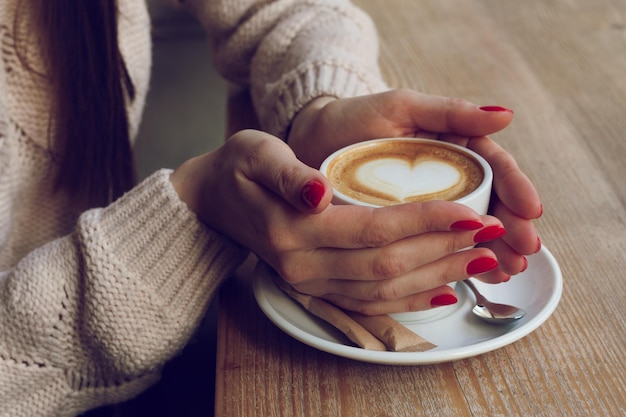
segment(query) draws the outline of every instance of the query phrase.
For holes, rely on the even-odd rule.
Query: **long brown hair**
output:
[[[119,196],[134,185],[135,175],[129,137],[129,128],[126,101],[134,99],[134,89],[118,47],[117,28],[118,9],[115,0],[31,0],[37,11],[43,43],[43,56],[47,66],[45,76],[49,78],[54,96],[50,137],[54,138],[53,148],[60,163],[56,188],[68,191],[80,206],[90,207],[105,205]]]

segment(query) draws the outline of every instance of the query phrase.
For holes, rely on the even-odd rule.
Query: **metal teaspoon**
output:
[[[525,316],[526,311],[517,307],[504,304],[495,303],[490,301],[483,296],[469,279],[462,280],[470,289],[474,294],[476,298],[476,303],[472,310],[472,313],[484,321],[494,324],[505,324],[520,319]]]

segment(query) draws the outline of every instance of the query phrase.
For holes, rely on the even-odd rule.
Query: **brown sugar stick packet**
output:
[[[354,320],[339,308],[325,301],[320,298],[301,293],[296,290],[288,283],[276,275],[273,275],[275,282],[280,289],[303,306],[307,311],[332,325],[344,334],[359,347],[370,350],[383,351],[387,350],[386,346],[366,329]]]
[[[383,342],[390,350],[398,352],[422,352],[438,347],[404,326],[388,315],[368,316],[355,312],[347,312],[348,315]]]

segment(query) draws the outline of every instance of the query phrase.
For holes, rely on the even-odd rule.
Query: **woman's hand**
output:
[[[486,136],[503,129],[512,121],[513,111],[497,106],[478,106],[463,100],[422,94],[412,90],[402,89],[373,95],[344,99],[325,97],[314,100],[297,115],[291,127],[288,142],[298,157],[310,166],[318,167],[326,156],[340,148],[353,143],[369,139],[389,137],[428,137],[449,141],[469,148],[484,156],[494,170],[494,193],[489,212],[501,220],[508,232],[504,237],[487,244],[496,254],[500,265],[499,269],[480,278],[497,282],[508,280],[510,276],[526,269],[527,263],[525,256],[537,252],[541,244],[531,220],[542,216],[542,207],[538,194],[530,181],[521,171],[512,156]]]
[[[492,270],[498,266],[493,252],[487,248],[460,249],[501,236],[504,231],[499,220],[490,216],[480,216],[467,207],[449,202],[414,203],[379,209],[351,206],[335,206],[330,204],[332,192],[330,185],[320,172],[300,162],[285,143],[265,133],[250,130],[237,133],[219,149],[186,162],[172,174],[171,179],[181,198],[209,226],[248,247],[300,291],[322,297],[342,307],[368,314],[375,314],[426,309],[455,302],[454,292],[447,283]]]

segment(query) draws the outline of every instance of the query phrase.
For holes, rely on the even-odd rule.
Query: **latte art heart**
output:
[[[370,161],[361,165],[357,170],[355,174],[357,181],[363,185],[387,194],[400,202],[416,197],[444,192],[457,186],[462,179],[461,174],[457,168],[442,161],[436,161],[430,160],[418,162],[414,165],[406,160],[395,158],[383,158]]]
[[[360,143],[338,152],[325,162],[322,167],[333,186],[336,201],[340,201],[344,197],[359,203],[376,206],[387,206],[403,203],[436,200],[456,201],[472,193],[483,181],[484,171],[477,159],[464,152],[463,148],[458,148],[436,141],[423,141],[411,139],[383,139]]]

